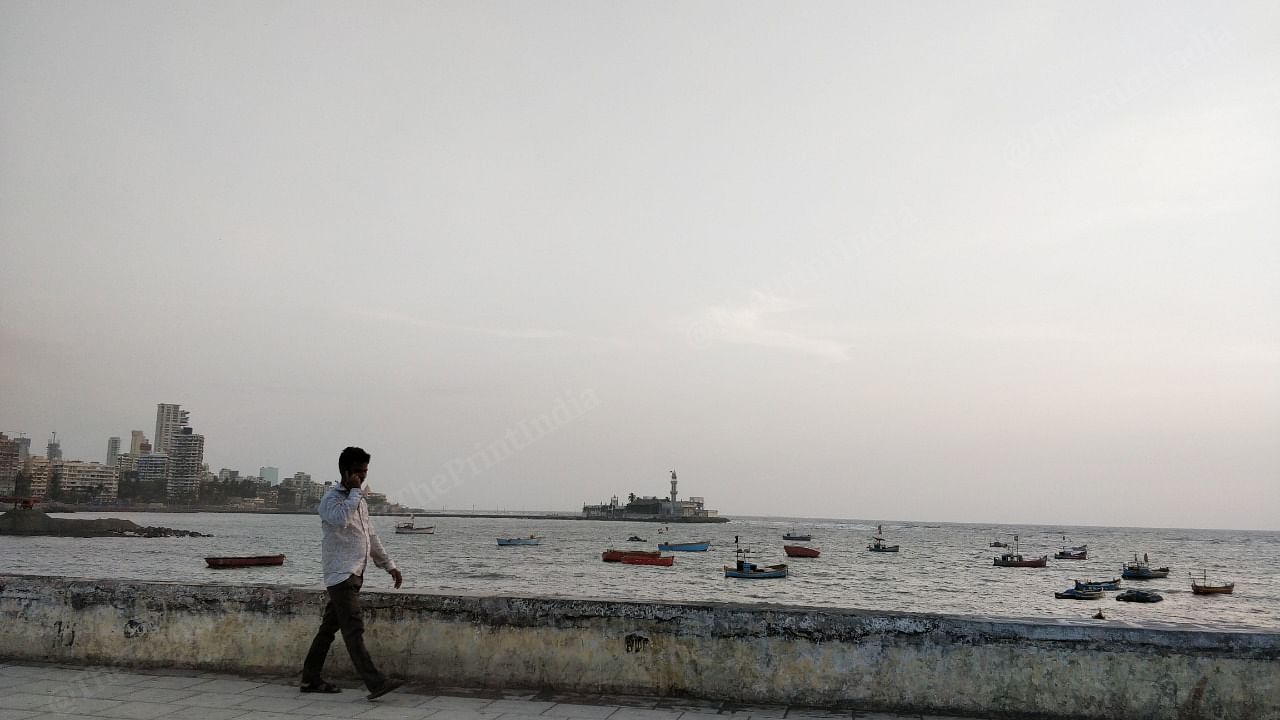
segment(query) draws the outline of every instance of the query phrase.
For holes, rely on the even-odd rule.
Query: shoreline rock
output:
[[[49,517],[45,511],[34,509],[15,509],[0,515],[0,535],[74,537],[211,537],[199,532],[152,526],[140,526],[132,521],[114,518],[86,520]]]

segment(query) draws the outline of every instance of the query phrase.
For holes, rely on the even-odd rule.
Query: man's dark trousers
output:
[[[375,666],[363,642],[364,625],[358,596],[363,580],[362,576],[352,574],[344,581],[327,588],[329,598],[320,627],[312,643],[304,663],[302,682],[307,685],[321,682],[323,665],[336,633],[340,630],[353,664],[367,687],[372,691],[386,682],[386,678]]]

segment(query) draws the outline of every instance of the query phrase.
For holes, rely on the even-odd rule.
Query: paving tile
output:
[[[189,707],[182,715],[176,716],[185,720],[192,718],[200,720],[237,720],[248,712],[245,708],[233,708],[201,708],[197,711],[192,711]]]
[[[788,707],[779,705],[747,705],[724,703],[721,709],[721,714],[732,714],[736,716],[749,716],[753,718],[781,718],[785,717]]]
[[[619,706],[580,704],[558,703],[544,713],[549,716],[568,718],[583,718],[589,720],[604,720],[617,710]]]
[[[372,708],[354,716],[358,720],[420,720],[434,715],[437,711],[433,708],[388,706],[381,706]]]
[[[557,705],[553,702],[518,700],[494,700],[490,705],[485,707],[485,712],[496,712],[506,714],[530,715],[537,716]]]
[[[303,694],[297,685],[289,685],[291,686],[268,684],[263,684],[255,687],[240,691],[240,693],[249,696],[283,698],[295,698]],[[202,685],[196,689],[203,689]]]
[[[0,720],[27,720],[32,717],[40,715],[42,711],[32,710],[23,710],[4,708],[0,708]]]
[[[206,678],[185,676],[161,676],[157,677],[148,677],[135,684],[136,687],[143,688],[172,689],[184,689],[207,682]]]
[[[18,692],[12,693],[0,693],[0,708],[16,710],[28,710],[37,709],[41,712],[49,712],[47,705],[50,698],[46,695]]]
[[[786,715],[787,720],[799,719],[806,720],[821,720],[837,718],[850,718],[854,715],[851,710],[844,710],[825,708],[803,707],[792,706],[788,708]]]
[[[299,708],[312,704],[311,700],[295,690],[293,694],[287,697],[255,696],[240,695],[241,701],[238,706],[248,711],[278,712],[285,713],[293,712]]]
[[[139,688],[132,688],[127,696],[120,696],[134,702],[157,703],[174,703],[180,700],[197,694],[197,692],[189,689]]]
[[[499,714],[459,708],[443,708],[428,716],[433,720],[496,720],[499,716]],[[421,709],[425,710],[430,709],[426,704]]]
[[[621,707],[611,715],[608,720],[676,720],[682,715],[682,711],[651,708],[635,708]]]
[[[107,710],[122,704],[121,701],[101,699],[52,696],[48,698],[45,712],[74,715],[98,715]]]
[[[305,716],[289,713],[250,710],[244,714],[237,717],[236,720],[299,720]]]
[[[224,708],[240,706],[246,699],[245,695],[233,693],[218,693],[198,692],[192,695],[173,701],[176,704],[192,707],[207,708]]]
[[[126,720],[152,720],[164,716],[180,714],[184,716],[192,714],[188,708],[176,704],[156,702],[139,702],[125,702],[118,706],[107,709],[98,714],[102,717],[122,718]]]
[[[21,684],[25,680],[21,677],[0,674],[0,689],[11,687]],[[0,671],[3,671],[3,667],[0,665]]]
[[[264,683],[238,679],[221,678],[208,680],[199,684],[191,686],[187,689],[196,692],[223,693],[242,693],[255,688],[261,687]]]
[[[481,711],[495,700],[490,699],[459,697],[439,696],[423,702],[424,707],[442,709],[476,711]],[[491,716],[495,717],[500,713],[486,713]]]

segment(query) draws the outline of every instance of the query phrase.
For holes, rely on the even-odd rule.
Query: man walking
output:
[[[337,693],[341,689],[322,680],[322,669],[336,632],[340,630],[353,664],[369,690],[368,699],[373,700],[401,686],[403,682],[387,678],[376,668],[363,642],[364,627],[358,595],[369,558],[390,574],[397,589],[402,585],[402,574],[388,556],[370,522],[362,486],[367,475],[371,455],[359,447],[346,447],[338,457],[342,484],[329,489],[320,502],[319,513],[322,523],[322,557],[324,580],[329,598],[321,624],[304,662],[300,692]]]

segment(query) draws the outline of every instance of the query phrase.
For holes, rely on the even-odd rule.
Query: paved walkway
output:
[[[901,715],[780,706],[750,706],[692,700],[628,696],[574,696],[546,693],[431,689],[407,686],[372,702],[365,699],[365,690],[352,687],[337,694],[301,694],[294,678],[250,678],[193,671],[154,671],[126,672],[117,669],[10,663],[0,665],[0,720],[154,720],[165,717],[186,720],[300,720],[304,718],[340,718],[362,720],[643,720],[755,720],[855,718],[859,720],[888,720],[902,718],[945,720],[934,716]]]

